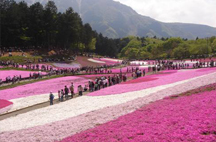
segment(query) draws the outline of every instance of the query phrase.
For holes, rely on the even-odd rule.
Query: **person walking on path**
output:
[[[82,96],[83,94],[82,95],[83,89],[84,88],[80,85],[78,86],[79,96]]]
[[[59,103],[61,100],[61,91],[59,89],[58,93]]]
[[[71,98],[73,98],[74,94],[74,86],[72,81],[70,88],[71,94]]]
[[[67,101],[68,99],[69,90],[66,85],[64,91],[65,93],[65,97]]]
[[[64,94],[64,92],[62,88],[61,90],[61,102],[63,102]]]
[[[53,105],[54,95],[53,96],[52,92],[50,92],[49,101],[50,99],[50,105]]]
[[[145,69],[143,69],[143,76],[145,76]]]

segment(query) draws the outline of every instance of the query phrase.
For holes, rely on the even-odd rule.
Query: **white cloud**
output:
[[[211,26],[216,27],[216,0],[114,0],[120,2],[131,7],[139,13],[139,14],[147,16],[163,22],[177,22],[190,23],[203,24]]]

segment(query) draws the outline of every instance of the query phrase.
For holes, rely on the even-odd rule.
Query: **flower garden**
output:
[[[182,141],[203,142],[211,142],[216,141],[216,117],[215,113],[216,107],[216,68],[201,68],[199,69],[171,70],[162,71],[105,88],[67,101],[38,109],[33,110],[3,119],[2,120],[0,115],[0,142],[39,142],[83,142],[92,141],[97,142],[107,141],[111,142],[122,141],[132,141],[136,142],[143,141],[152,141],[156,142],[167,141],[173,141],[178,142]],[[72,81],[75,87],[75,92],[77,92],[77,86],[87,84],[89,80],[93,80],[97,77],[104,76],[109,76],[110,74],[94,74],[92,75],[85,75],[64,77],[37,82],[8,89],[0,90],[0,113],[4,113],[11,112],[37,104],[48,101],[48,96],[50,91],[54,92],[55,97],[57,97],[57,91],[64,88],[65,85],[69,86]],[[95,62],[100,61],[106,64],[119,62],[115,59],[103,58],[98,59],[94,57]],[[127,73],[128,66],[122,68],[112,69],[112,73],[115,74],[120,72]],[[147,67],[139,67],[143,70]]]
[[[66,64],[68,63],[53,63],[52,65],[57,68],[59,69],[64,68],[80,68],[81,67],[80,64],[76,63]]]
[[[11,70],[0,70],[0,79],[4,80],[3,81],[7,78],[6,77],[10,76],[12,78],[14,76],[21,76],[22,78],[29,77],[31,73],[33,76],[33,73],[38,73],[38,71],[25,71]],[[46,74],[46,72],[41,72],[41,74]]]

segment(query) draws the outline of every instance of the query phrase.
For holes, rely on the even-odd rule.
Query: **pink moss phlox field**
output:
[[[12,102],[5,100],[0,99],[0,114],[1,114],[11,109],[11,108],[13,104]]]
[[[214,68],[205,68],[207,69],[201,69],[196,71],[199,72],[205,72],[206,70],[213,71],[216,69]]]
[[[12,78],[14,76],[20,76],[20,74],[22,78],[29,77],[30,73],[32,74],[35,73],[39,73],[36,71],[25,71],[11,70],[3,70],[1,71],[0,72],[0,79],[4,80],[2,81],[6,80],[6,77],[10,76]],[[41,74],[46,74],[46,72],[41,72]]]
[[[136,79],[125,82],[121,83],[124,84],[128,84],[137,83],[146,82],[156,80],[159,78],[144,77],[142,77],[137,79]]]
[[[1,109],[8,106],[14,104],[12,102],[5,100],[0,99],[0,109]]]
[[[166,99],[153,103],[138,110],[132,113],[122,116],[117,119],[101,125],[95,128],[84,131],[80,133],[64,139],[60,142],[67,142],[71,141],[75,142],[98,141],[132,141],[136,142],[143,141],[153,141],[157,142],[166,141],[173,141],[177,142],[184,141],[192,141],[196,142],[200,141],[207,142],[212,142],[216,140],[216,128],[215,130],[216,118],[215,112],[216,104],[216,90],[209,92],[204,92],[199,94],[195,94],[191,96],[187,96],[181,97],[177,99]]]
[[[112,73],[120,73],[121,70],[122,73],[126,73],[127,71],[127,67],[122,67],[124,68],[119,68],[111,69]]]
[[[146,82],[156,80],[159,78],[154,78],[153,76],[157,77],[157,75],[149,75],[149,76],[137,78],[137,79],[130,80],[126,82],[121,83],[124,84],[128,84],[137,83]],[[178,72],[176,71],[164,71],[157,74],[161,76],[162,75],[167,75]]]
[[[12,131],[0,133],[0,139],[4,142],[8,142],[8,138],[12,141],[20,141],[24,142],[35,141],[40,141],[51,142],[65,138],[72,135],[94,127],[105,123],[118,118],[120,116],[125,115],[138,109],[151,102],[162,99],[162,98],[176,94],[180,94],[190,90],[195,89],[201,86],[204,86],[209,83],[209,80],[214,80],[214,75],[208,75],[208,76],[200,78],[181,84],[157,92],[145,97],[136,99],[132,101],[115,106],[108,107],[94,111],[90,112],[74,117],[64,120],[44,125],[16,131]]]
[[[34,95],[38,95],[48,93],[51,91],[55,93],[59,90],[64,88],[65,85],[70,86],[72,81],[74,83],[75,91],[76,93],[78,85],[82,85],[83,87],[86,83],[87,85],[88,80],[84,78],[72,76],[73,77],[65,77],[53,79],[38,82],[30,84],[24,85],[9,89],[4,90],[0,90],[0,99],[3,99],[8,100],[13,99],[30,96]]]
[[[135,84],[137,85],[131,84],[120,84],[112,86],[108,88],[102,89],[98,91],[87,94],[90,96],[94,96],[109,95],[119,94],[127,92],[136,91],[154,87],[158,86],[172,83],[196,77],[208,74],[216,71],[216,68],[213,69],[200,69],[204,71],[198,72],[197,70],[179,71],[180,72],[172,71],[164,71],[164,73],[162,72],[159,74],[154,74],[150,76],[153,78],[159,78],[156,80],[150,81],[143,83],[144,82],[138,83]],[[169,73],[170,72],[172,73]]]

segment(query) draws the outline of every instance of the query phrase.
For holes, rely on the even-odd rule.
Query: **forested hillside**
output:
[[[180,23],[165,23],[154,19],[145,15],[140,15],[134,10],[132,8],[121,3],[113,0],[53,0],[58,8],[60,12],[63,12],[71,6],[81,17],[84,23],[89,23],[92,27],[94,31],[95,29],[98,33],[102,33],[104,37],[105,36],[112,38],[120,38],[128,36],[136,36],[143,37],[147,36],[152,37],[156,36],[161,38],[162,37],[178,37],[192,39],[196,39],[196,37],[203,38],[212,36],[216,36],[216,28],[205,25],[194,24]],[[29,5],[30,5],[36,2],[40,2],[44,5],[49,0],[25,0]],[[23,0],[16,0],[18,2]]]
[[[61,50],[70,51],[64,53],[87,52],[95,52],[103,55],[116,56],[118,52],[118,49],[114,40],[105,37],[92,30],[91,26],[87,23],[88,24],[83,24],[82,20],[79,14],[74,11],[71,7],[62,13],[58,12],[58,10],[54,2],[50,1],[43,6],[41,3],[37,2],[32,5],[28,6],[26,2],[21,2],[17,3],[12,0],[3,0],[1,7],[1,48],[19,47],[20,49],[25,48],[30,48],[36,50],[43,50],[47,51],[54,50]]]
[[[125,57],[129,59],[164,59],[173,58],[177,59],[194,58],[202,57],[203,58],[211,56],[214,56],[216,52],[216,37],[214,37],[202,39],[197,38],[196,40],[191,40],[179,38],[163,38],[159,39],[156,37],[152,38],[144,37],[141,38],[137,37],[127,37],[122,40],[129,39],[129,41],[127,45],[122,49],[119,55],[121,57]]]
[[[202,57],[215,54],[216,50],[216,41],[215,37],[201,39],[197,38],[196,40],[190,40],[186,38],[167,38],[165,37],[159,38],[155,36],[151,38],[147,36],[143,37],[130,36],[123,38],[113,39],[103,36],[102,34],[92,30],[90,24],[83,24],[82,20],[79,14],[75,12],[72,8],[68,8],[65,12],[58,12],[57,7],[53,1],[49,1],[45,6],[38,2],[29,6],[24,2],[17,3],[12,0],[3,0],[1,11],[1,48],[19,47],[20,48],[30,48],[34,50],[43,50],[48,51],[52,50],[65,51],[64,54],[81,52],[93,52],[100,55],[133,59],[154,59],[179,58]]]

